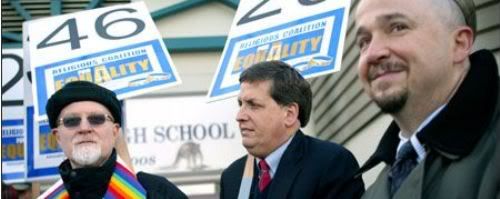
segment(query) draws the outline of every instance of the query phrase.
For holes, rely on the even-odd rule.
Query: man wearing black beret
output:
[[[114,92],[90,82],[82,81],[76,81],[67,84],[51,96],[46,106],[46,110],[52,132],[56,135],[57,141],[67,158],[58,168],[62,179],[46,191],[40,198],[97,198],[188,198],[178,188],[166,179],[162,177],[141,172],[134,174],[116,155],[115,144],[119,136],[122,120],[121,105]]]

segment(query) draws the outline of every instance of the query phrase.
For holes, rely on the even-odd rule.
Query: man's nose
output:
[[[81,133],[82,132],[89,132],[92,128],[93,130],[93,126],[90,123],[86,118],[82,118],[82,119],[78,127]]]
[[[369,65],[378,63],[382,60],[389,57],[390,53],[390,49],[388,41],[382,37],[380,37],[374,36],[368,45],[366,49],[362,52],[361,53],[362,58],[366,64],[370,64]]]
[[[240,108],[237,113],[236,117],[236,121],[241,123],[242,122],[246,120],[247,120],[248,116],[243,108],[244,107],[240,107]]]

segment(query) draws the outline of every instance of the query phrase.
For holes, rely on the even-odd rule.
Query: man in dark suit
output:
[[[330,142],[319,140],[303,134],[299,128],[306,125],[309,119],[311,108],[312,94],[309,83],[294,69],[282,61],[271,61],[258,63],[244,71],[239,78],[241,89],[238,99],[240,107],[237,118],[241,132],[243,145],[250,154],[235,161],[222,173],[220,199],[247,198],[270,198],[274,199],[289,198],[346,198],[351,199],[360,197],[364,191],[364,185],[361,178],[354,178],[354,174],[359,167],[353,155],[347,150],[341,146]]]

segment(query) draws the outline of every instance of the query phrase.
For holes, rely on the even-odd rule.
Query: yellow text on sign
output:
[[[79,80],[84,81],[89,81],[98,84],[109,81],[115,78],[123,77],[124,76],[128,76],[139,73],[138,67],[140,67],[141,71],[146,71],[151,70],[151,65],[148,58],[139,61],[135,61],[115,66],[106,66],[102,65],[96,66],[92,73],[91,69],[79,71],[79,74],[76,74],[73,76],[68,77],[63,80],[57,80],[54,82],[55,90],[59,90],[66,84],[70,82]]]
[[[241,68],[245,69],[258,62],[274,60],[279,60],[291,56],[302,55],[306,54],[306,48],[310,46],[311,51],[317,51],[321,40],[323,36],[318,36],[311,38],[303,39],[298,41],[294,41],[291,45],[289,44],[283,44],[280,42],[272,42],[270,50],[259,50],[255,53],[251,53],[247,55],[237,57],[234,63],[232,72],[236,72],[241,70]]]

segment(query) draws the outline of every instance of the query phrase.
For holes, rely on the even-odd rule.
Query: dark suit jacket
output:
[[[309,136],[305,135],[299,130],[282,156],[277,170],[268,188],[268,198],[273,199],[321,199],[319,198],[353,199],[360,198],[364,191],[364,185],[361,177],[355,178],[353,177],[359,166],[353,155],[348,150],[337,144],[316,139]],[[220,199],[237,199],[243,172],[247,156],[244,156],[231,164],[228,168],[223,171],[221,178],[221,186]],[[258,170],[255,170],[250,198],[259,189],[256,189]],[[257,165],[253,166],[256,169]]]

